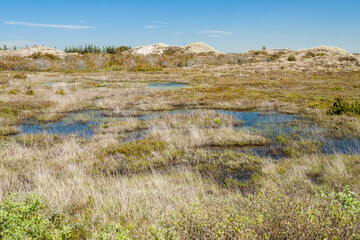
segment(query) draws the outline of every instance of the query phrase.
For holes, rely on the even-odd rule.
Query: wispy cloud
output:
[[[145,25],[144,27],[147,29],[154,29],[159,27],[160,26],[152,25]]]
[[[215,34],[211,34],[207,36],[216,38],[223,37],[220,35]]]
[[[230,35],[233,33],[231,32],[216,30],[204,30],[202,31],[198,31],[199,34],[208,34],[208,36],[213,37],[220,37],[226,35]]]
[[[12,25],[20,25],[34,27],[38,27],[55,28],[70,29],[74,30],[81,29],[89,29],[93,28],[91,26],[79,25],[66,25],[48,24],[41,24],[25,22],[7,21],[2,22],[5,24]]]
[[[163,21],[154,21],[154,23],[159,24],[166,24],[166,25],[170,23]]]

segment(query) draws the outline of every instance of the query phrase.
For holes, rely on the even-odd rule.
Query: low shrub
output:
[[[55,93],[55,94],[64,95],[65,95],[65,93],[63,89],[59,89],[61,90],[57,90]]]
[[[341,97],[337,97],[336,96],[335,101],[332,106],[331,109],[328,110],[327,113],[333,115],[339,115],[344,113],[351,112],[356,114],[360,114],[360,103],[357,101],[351,103],[345,100]]]
[[[5,239],[73,239],[80,236],[76,234],[76,230],[75,225],[72,225],[64,223],[64,216],[55,212],[51,212],[47,204],[39,197],[35,195],[30,195],[22,199],[18,200],[12,197],[10,197],[0,203],[0,238]]]
[[[102,153],[109,155],[122,154],[127,157],[134,156],[140,157],[141,156],[145,156],[150,154],[155,151],[162,151],[166,148],[167,143],[163,141],[154,140],[142,139],[141,140],[131,141],[133,142],[124,143],[116,145],[112,145],[102,150]]]
[[[345,57],[339,57],[338,61],[339,60],[341,62],[345,61],[349,61],[352,62],[357,61],[357,58],[356,58],[352,56],[349,56]]]
[[[28,76],[24,73],[18,73],[14,75],[13,78],[18,79],[26,79],[27,77]]]
[[[130,68],[130,71],[134,71],[147,72],[159,71],[163,71],[163,68],[158,66],[158,67],[148,65],[144,64],[139,64],[134,67]]]
[[[13,90],[9,90],[8,94],[15,95],[17,94],[17,90],[15,89],[11,89]]]
[[[35,95],[34,91],[30,88],[32,87],[28,87],[27,91],[24,93],[27,95]]]
[[[294,55],[290,55],[292,56],[289,56],[287,60],[290,61],[296,61],[296,57]]]

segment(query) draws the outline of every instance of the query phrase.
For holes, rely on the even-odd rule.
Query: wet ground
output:
[[[272,139],[272,143],[267,146],[263,146],[235,148],[230,146],[226,146],[219,148],[210,148],[214,151],[222,151],[226,149],[257,155],[262,157],[281,158],[286,156],[286,151],[282,150],[287,147],[286,143],[289,141],[301,141],[304,139],[313,145],[309,147],[318,147],[321,152],[325,154],[343,153],[348,154],[360,154],[360,139],[356,138],[349,138],[335,139],[324,129],[318,126],[314,123],[295,115],[282,114],[277,112],[247,112],[235,111],[213,110],[172,110],[174,111],[153,112],[131,117],[111,117],[99,111],[87,111],[71,114],[60,121],[47,123],[39,123],[34,121],[30,121],[19,126],[20,134],[56,134],[68,136],[74,135],[79,137],[90,138],[96,133],[96,129],[102,124],[117,121],[122,121],[132,119],[136,119],[142,121],[161,117],[167,114],[191,114],[197,112],[215,111],[216,113],[231,116],[243,123],[241,126],[233,127],[235,131],[239,129],[247,129]],[[125,141],[130,141],[142,138],[147,134],[147,130],[141,130],[130,133]]]
[[[151,84],[147,84],[147,87],[153,88],[166,89],[176,89],[188,87],[190,86],[188,84],[172,83],[149,83]]]

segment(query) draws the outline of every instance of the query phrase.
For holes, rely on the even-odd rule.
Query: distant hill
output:
[[[205,43],[200,42],[198,43],[193,43],[189,44],[184,47],[178,46],[167,45],[163,43],[148,45],[136,47],[130,50],[126,51],[126,53],[136,54],[143,55],[150,55],[154,54],[158,55],[165,54],[189,54],[208,53],[221,54],[221,53]]]
[[[48,47],[42,46],[32,46],[34,47],[30,47],[16,50],[10,50],[0,51],[0,57],[5,56],[13,56],[26,57],[30,57],[36,55],[43,54],[41,55],[46,55],[46,54],[62,58],[66,57],[68,54],[63,51]]]

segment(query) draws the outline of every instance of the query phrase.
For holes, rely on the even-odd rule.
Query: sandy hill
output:
[[[312,54],[312,53],[316,55],[331,56],[338,56],[349,57],[354,55],[350,53],[345,50],[338,47],[326,46],[321,46],[319,47],[302,49],[295,51],[295,54],[299,56],[304,56]]]
[[[155,54],[159,55],[164,54],[189,54],[206,53],[210,53],[221,54],[221,53],[205,43],[200,42],[198,43],[193,43],[189,44],[184,47],[167,45],[163,43],[148,45],[144,46],[140,46],[127,51],[127,53],[143,55],[148,55]]]
[[[282,49],[275,49],[255,50],[251,50],[245,53],[244,56],[254,60],[255,62],[262,61],[272,61],[283,62],[290,61],[298,63],[314,62],[323,64],[341,62],[345,61],[348,62],[352,62],[357,65],[359,58],[343,49],[337,47],[327,46],[321,46],[319,47],[302,49],[298,50]]]
[[[29,57],[35,54],[41,54],[45,55],[46,54],[50,54],[58,57],[63,58],[68,55],[64,51],[56,50],[58,49],[42,46],[32,46],[34,47],[30,47],[22,49],[16,50],[12,50],[0,51],[0,57],[5,56],[12,56]]]

